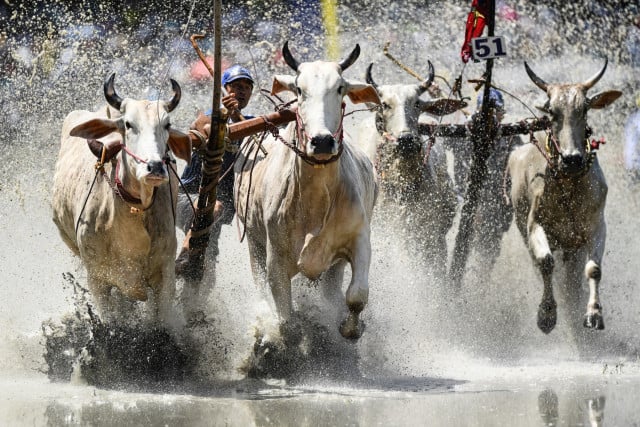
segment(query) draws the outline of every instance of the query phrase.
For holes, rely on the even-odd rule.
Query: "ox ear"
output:
[[[74,137],[78,137],[86,139],[96,139],[101,138],[113,132],[119,131],[123,125],[120,120],[96,119],[91,119],[76,126],[70,131],[70,135]]]
[[[291,91],[295,93],[295,77],[287,75],[275,75],[274,78],[271,91],[271,96],[286,90]]]
[[[169,135],[168,144],[170,149],[174,154],[177,157],[187,162],[187,164],[190,164],[192,151],[191,138],[186,134],[174,129],[169,128]]]
[[[421,105],[421,109],[423,112],[437,116],[442,116],[446,115],[451,114],[465,107],[469,104],[463,101],[451,99],[438,99],[434,100],[423,101]]]
[[[113,133],[99,140],[93,139],[88,139],[87,142],[90,149],[96,158],[100,159],[106,163],[109,161],[119,153],[122,147],[121,141],[121,137],[119,133]],[[103,148],[105,152],[103,157]]]
[[[377,91],[374,87],[369,84],[348,82],[348,89],[347,94],[350,100],[353,104],[364,103],[373,103],[378,105],[382,104]]]
[[[600,109],[608,106],[618,99],[622,94],[622,92],[615,90],[607,91],[599,93],[590,98],[589,103],[589,108],[594,109]]]

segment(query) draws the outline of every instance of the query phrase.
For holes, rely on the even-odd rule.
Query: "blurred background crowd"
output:
[[[103,78],[114,71],[118,74],[117,87],[124,77],[137,96],[168,96],[168,76],[179,80],[192,106],[182,107],[186,124],[209,100],[212,80],[189,43],[189,35],[196,33],[209,35],[199,43],[209,55],[212,47],[212,1],[204,0],[0,0],[0,122],[4,123],[3,142],[11,144],[20,127],[20,118],[60,107],[61,99],[66,100],[61,112],[89,97],[99,100]],[[335,5],[340,42],[348,52],[357,40],[365,53],[375,51],[378,58],[382,57],[382,44],[388,40],[404,62],[422,69],[428,56],[440,70],[451,70],[460,63],[459,52],[464,34],[464,23],[471,4],[470,0],[433,1],[419,0],[392,2],[381,0],[344,0],[333,2],[318,0],[266,0],[236,1],[224,0],[223,5],[223,68],[233,63],[242,63],[258,76],[258,87],[268,87],[272,73],[288,71],[279,54],[283,41],[291,40],[292,50],[301,60],[325,58],[326,38],[322,7],[330,2]],[[523,59],[559,57],[568,53],[591,58],[609,57],[609,62],[640,69],[640,4],[635,0],[586,1],[540,0],[497,0],[497,34],[504,36],[509,44],[509,59],[521,63]],[[627,87],[632,94],[638,89]]]

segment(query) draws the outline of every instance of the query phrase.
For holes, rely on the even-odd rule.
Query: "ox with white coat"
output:
[[[544,285],[542,300],[538,312],[538,327],[545,333],[549,333],[555,326],[557,319],[557,307],[552,290],[552,275],[555,263],[554,254],[558,250],[562,251],[567,273],[563,288],[572,313],[580,309],[581,269],[589,283],[589,297],[583,325],[588,328],[603,329],[604,325],[599,294],[599,285],[601,278],[601,264],[605,246],[606,230],[604,211],[607,193],[607,186],[604,175],[589,141],[587,115],[588,109],[600,109],[612,104],[622,93],[618,91],[606,91],[588,98],[587,91],[597,83],[606,70],[606,62],[600,71],[586,82],[575,84],[548,84],[536,75],[525,62],[525,68],[532,81],[547,94],[547,102],[541,109],[551,117],[551,130],[535,134],[537,141],[546,141],[546,156],[541,155],[544,148],[530,144],[524,145],[513,151],[509,158],[508,171],[511,183],[511,200],[514,206],[516,223],[528,247],[534,262],[541,272]]]
[[[175,292],[175,276],[174,269],[176,250],[175,211],[178,182],[170,152],[186,161],[190,161],[191,145],[189,137],[171,128],[169,113],[178,105],[181,95],[180,86],[171,79],[174,95],[170,101],[151,101],[120,98],[114,89],[115,72],[104,83],[104,92],[109,105],[96,112],[74,111],[67,115],[62,128],[61,143],[54,179],[52,204],[54,221],[64,241],[74,253],[79,256],[88,273],[88,287],[96,303],[99,314],[106,320],[115,320],[119,314],[117,300],[110,295],[113,287],[131,300],[146,301],[150,290],[154,297],[149,311],[152,317],[166,323],[169,319]],[[93,169],[97,159],[105,161],[103,170]]]
[[[291,281],[298,272],[311,279],[322,278],[323,293],[334,302],[344,301],[342,290],[343,271],[347,261],[351,264],[352,278],[345,297],[349,313],[339,328],[343,337],[358,338],[362,333],[359,315],[368,301],[371,252],[370,237],[370,222],[377,194],[377,185],[371,162],[363,152],[355,147],[343,136],[342,123],[344,110],[343,97],[348,96],[353,103],[379,102],[376,92],[370,85],[349,81],[341,74],[359,57],[359,45],[353,50],[348,58],[339,63],[321,61],[301,63],[294,59],[285,42],[283,54],[287,64],[297,72],[296,76],[276,75],[271,92],[291,91],[298,96],[297,120],[279,132],[279,137],[270,136],[264,143],[268,154],[264,157],[256,147],[244,147],[236,164],[235,191],[238,217],[244,221],[255,283],[266,284],[271,292],[278,316],[284,322],[290,318],[292,308]]]
[[[364,141],[375,141],[375,151],[374,160],[380,185],[383,204],[395,210],[400,209],[400,214],[406,223],[409,239],[429,257],[428,261],[437,275],[442,278],[446,271],[447,255],[446,234],[452,225],[456,211],[457,201],[452,182],[447,170],[446,156],[440,145],[426,146],[418,130],[418,120],[421,114],[442,115],[450,114],[468,105],[462,101],[443,99],[420,99],[434,80],[434,68],[429,60],[429,77],[419,84],[376,85],[371,72],[373,64],[368,65],[365,80],[375,88],[381,100],[381,105],[375,110],[375,135],[364,134]],[[369,126],[365,129],[373,133],[373,127]]]

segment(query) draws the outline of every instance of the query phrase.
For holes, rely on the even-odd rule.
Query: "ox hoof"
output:
[[[342,322],[339,329],[340,333],[344,338],[351,339],[359,339],[362,335],[365,328],[364,323],[359,321],[357,317],[353,319],[354,315],[349,315],[347,319]]]
[[[591,314],[587,314],[585,315],[583,324],[585,328],[590,328],[598,330],[602,330],[605,329],[604,321],[602,315],[599,313],[595,313]]]
[[[546,334],[550,333],[554,328],[556,324],[557,320],[557,304],[554,302],[542,302],[539,307],[537,324],[539,329]]]

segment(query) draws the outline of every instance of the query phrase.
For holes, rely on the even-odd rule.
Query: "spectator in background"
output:
[[[640,15],[638,15],[633,19],[633,23],[628,28],[625,43],[629,54],[630,62],[631,67],[640,67]]]
[[[624,156],[624,162],[625,168],[632,176],[635,182],[640,182],[640,91],[636,98],[636,109],[627,119],[624,130],[625,135]]]

